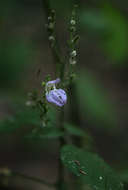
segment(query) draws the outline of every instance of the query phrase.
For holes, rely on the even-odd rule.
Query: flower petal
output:
[[[55,79],[57,80],[50,81],[46,83],[46,86],[51,85],[52,85],[56,84],[60,82],[60,78]]]
[[[67,96],[64,90],[60,89],[56,89],[52,90],[48,93],[46,94],[46,98],[48,102],[55,104],[56,104],[56,105],[61,107],[62,106],[66,103],[67,99]]]

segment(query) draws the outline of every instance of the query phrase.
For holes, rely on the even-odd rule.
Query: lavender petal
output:
[[[53,85],[59,83],[60,81],[60,79],[58,77],[56,80],[50,81],[46,83],[46,86],[50,85],[48,84],[52,85],[53,83]]]
[[[48,102],[55,104],[56,104],[56,105],[61,107],[62,106],[66,103],[67,99],[67,96],[64,90],[60,89],[56,89],[52,90],[48,93],[46,94],[46,98]]]

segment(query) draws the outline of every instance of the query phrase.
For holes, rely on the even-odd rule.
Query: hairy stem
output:
[[[56,73],[58,73],[56,74],[61,73],[60,76],[61,80],[63,79],[64,75],[64,65],[65,65],[63,57],[61,55],[60,51],[60,47],[58,43],[57,37],[55,37],[55,42],[54,46],[51,47],[51,44],[50,47],[53,59],[55,63],[56,69]],[[49,1],[47,0],[42,0],[42,4],[45,18],[46,18],[46,24],[47,22],[48,17],[50,14],[52,9],[51,8],[49,4]]]
[[[64,78],[65,68],[65,63],[62,56],[61,55],[60,51],[58,50],[61,48],[58,48],[58,43],[57,38],[55,44],[52,48],[51,46],[51,50],[53,57],[53,58],[56,64],[56,69],[58,69],[58,64],[59,66],[59,73],[58,73],[61,80],[63,83]],[[64,168],[60,158],[60,154],[59,156],[58,161],[58,179],[56,184],[56,188],[59,190],[61,190],[63,188],[64,182]],[[46,18],[48,17],[50,12],[51,12],[50,9],[51,9],[49,5],[49,1],[47,0],[42,0],[44,10]],[[59,125],[60,129],[64,132],[64,110],[62,107],[62,109],[59,116]],[[59,140],[59,154],[61,150],[61,149],[66,143],[64,137],[60,137]]]

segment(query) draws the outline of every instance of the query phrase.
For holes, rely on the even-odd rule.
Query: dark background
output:
[[[128,140],[127,136],[128,128],[128,45],[128,1],[122,0],[101,1],[91,0],[83,0],[79,1],[67,0],[53,0],[49,1],[52,8],[56,10],[56,31],[63,55],[65,56],[67,51],[66,42],[69,36],[68,26],[70,21],[70,15],[74,2],[78,4],[78,33],[80,36],[80,42],[77,48],[77,70],[81,75],[81,69],[84,76],[83,82],[85,85],[83,91],[77,92],[84,94],[85,101],[83,109],[82,105],[84,100],[79,98],[77,104],[74,100],[74,113],[78,116],[76,120],[76,124],[81,126],[89,131],[93,137],[93,149],[97,152],[118,172],[125,176],[126,181],[128,181]],[[41,92],[41,83],[47,74],[51,74],[54,79],[55,73],[51,50],[49,46],[47,33],[45,25],[47,23],[45,9],[41,0],[1,0],[0,3],[0,117],[1,121],[15,114],[20,107],[14,108],[18,101],[24,106],[27,99],[27,93],[36,88]],[[52,182],[55,181],[57,173],[57,143],[55,140],[31,141],[26,141],[23,137],[29,130],[32,126],[22,125],[12,133],[6,134],[5,130],[1,129],[0,140],[0,168],[6,167],[29,174],[45,178]],[[21,180],[7,179],[2,178],[1,183],[2,187],[20,189],[42,189],[42,186],[34,183],[22,182]],[[4,127],[2,123],[0,128]],[[70,119],[72,121],[72,115]]]

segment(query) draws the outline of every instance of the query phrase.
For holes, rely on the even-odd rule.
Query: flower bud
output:
[[[74,57],[77,55],[76,50],[74,50],[71,52],[71,56]]]
[[[70,20],[71,25],[75,25],[76,23],[76,21],[72,19],[71,22]]]
[[[55,40],[54,36],[49,36],[49,41],[54,41]]]
[[[74,59],[70,58],[69,61],[69,62],[71,65],[75,65],[76,63],[76,59]]]
[[[50,17],[49,15],[48,20],[51,21],[52,19],[51,15]]]

